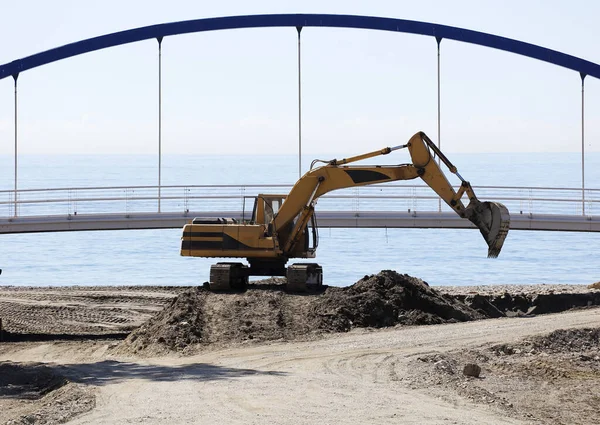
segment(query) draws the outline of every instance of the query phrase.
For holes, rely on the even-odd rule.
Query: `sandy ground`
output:
[[[184,287],[115,287],[107,286],[104,287],[0,287],[0,318],[4,318],[4,328],[8,332],[47,335],[92,335],[125,334],[136,328],[161,309],[175,296],[188,288]]]
[[[113,335],[117,337],[128,334],[164,308],[174,298],[191,287],[132,286],[128,287],[105,286],[91,287],[0,287],[0,318],[4,318],[4,330],[15,333],[25,333],[29,335],[28,340],[34,339],[36,334],[40,340],[49,335],[54,335],[51,339],[84,336],[88,338]],[[507,292],[513,294],[567,294],[589,293],[590,289],[584,285],[508,285],[502,286],[482,285],[480,286],[453,286],[431,287],[443,294],[458,295],[478,294],[487,295],[498,295]]]
[[[0,344],[0,371],[17,365],[25,370],[42,368],[50,383],[63,378],[67,384],[46,394],[39,390],[29,398],[8,393],[0,385],[0,423],[59,423],[70,420],[75,424],[104,423],[127,423],[336,424],[344,423],[465,424],[511,424],[532,423],[599,424],[600,361],[598,344],[550,352],[536,352],[526,344],[532,336],[546,334],[558,329],[600,328],[600,309],[595,308],[531,317],[504,318],[451,324],[352,331],[348,333],[326,335],[315,340],[298,342],[247,343],[224,349],[208,349],[189,357],[174,355],[144,359],[115,353],[120,340],[114,336],[140,324],[176,294],[153,288],[121,290],[121,296],[110,298],[110,291],[90,294],[37,288],[26,295],[0,290],[0,306],[18,311],[17,305],[41,304],[45,308],[80,311],[79,316],[69,313],[56,320],[57,336],[46,341],[38,335],[33,340]],[[483,367],[480,378],[464,377],[461,372],[465,362],[475,362]],[[52,322],[39,315],[40,331],[53,332]],[[21,318],[18,325],[34,330],[37,322]],[[86,331],[98,336],[96,340],[78,337]],[[101,339],[103,332],[114,339]],[[36,382],[42,390],[45,383]]]

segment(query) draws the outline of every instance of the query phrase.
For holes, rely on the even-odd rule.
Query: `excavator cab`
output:
[[[254,198],[254,205],[250,224],[257,224],[265,226],[265,237],[273,237],[273,222],[279,211],[286,199],[287,195],[272,195],[260,194]],[[310,220],[299,236],[299,239],[293,251],[293,257],[302,258],[314,258],[318,243],[318,228],[315,214],[313,213]],[[298,216],[286,226],[278,230],[278,237],[285,240],[291,233],[299,217]]]
[[[251,270],[247,273],[258,274],[285,275],[287,279],[287,289],[291,291],[304,291],[309,287],[318,287],[322,285],[323,279],[321,266],[315,263],[294,263],[287,267],[284,267],[286,260],[272,268],[269,261],[248,258]],[[277,240],[289,240],[301,214],[281,228],[274,230],[274,221],[288,195],[272,195],[260,194],[254,198],[254,205],[250,224],[263,226],[264,232],[262,237]],[[286,254],[293,258],[315,258],[318,244],[318,230],[316,216],[312,214],[309,221],[298,234],[294,246]],[[269,270],[270,273],[262,273],[259,269]],[[230,264],[221,267],[231,268]]]
[[[269,237],[273,235],[273,228],[272,223],[274,218],[279,210],[287,195],[268,195],[260,194],[254,198],[254,204],[250,224],[265,225],[265,237]]]
[[[287,195],[265,195],[261,194],[254,198],[254,205],[251,220],[251,224],[269,224],[273,219],[279,210]]]

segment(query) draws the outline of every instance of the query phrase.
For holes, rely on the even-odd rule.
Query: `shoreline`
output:
[[[591,284],[550,284],[546,283],[534,284],[516,284],[492,284],[470,285],[430,285],[431,288],[441,292],[454,293],[458,294],[477,293],[519,292],[528,293],[538,292],[543,293],[553,292],[574,293],[578,293],[594,291],[600,291],[600,289],[590,288]],[[91,291],[96,290],[100,291],[105,290],[141,290],[158,291],[162,290],[170,292],[181,292],[186,290],[203,286],[202,284],[194,285],[156,285],[152,284],[144,285],[115,285],[107,284],[105,285],[0,285],[0,292],[4,290],[42,290],[46,289],[53,290],[76,290]],[[323,284],[324,287],[343,288],[353,285],[340,286]],[[250,281],[250,285],[258,284],[267,279],[260,279],[262,280]],[[270,278],[273,279],[284,279],[282,278]]]
[[[91,337],[120,334],[127,335],[161,311],[177,296],[201,286],[165,286],[161,285],[127,286],[106,285],[100,286],[0,286],[0,312],[5,340],[18,340],[29,337],[33,340],[46,340],[54,338]],[[430,286],[441,296],[448,297],[472,307],[487,317],[523,316],[552,313],[578,308],[600,305],[600,290],[589,288],[585,285],[541,284],[534,285]],[[269,282],[269,291],[286,294],[283,287],[278,285],[282,280],[267,279],[261,284],[251,283],[248,289],[251,293],[254,288],[265,288],[263,284]],[[343,287],[329,287],[337,291]]]

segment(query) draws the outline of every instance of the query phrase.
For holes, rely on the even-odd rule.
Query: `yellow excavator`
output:
[[[261,194],[255,197],[251,220],[243,220],[216,218],[196,218],[184,226],[181,241],[181,256],[247,258],[248,265],[238,262],[221,262],[211,266],[209,286],[211,290],[243,290],[247,284],[249,276],[287,276],[287,290],[303,291],[313,286],[322,285],[322,269],[317,263],[298,263],[285,267],[290,258],[314,258],[318,241],[317,229],[314,209],[318,198],[332,190],[410,179],[421,178],[461,217],[469,220],[478,227],[488,245],[488,257],[497,257],[508,233],[510,218],[507,208],[500,203],[479,201],[468,181],[464,180],[455,167],[429,138],[422,132],[418,132],[404,145],[389,147],[376,151],[344,159],[324,161],[316,160],[311,164],[311,169],[298,180],[287,195],[271,195]],[[387,154],[408,147],[413,164],[387,165],[347,165],[361,160]],[[463,182],[456,192],[438,165],[432,152]],[[461,199],[465,193],[470,203],[466,207]],[[319,162],[324,164],[315,168]]]

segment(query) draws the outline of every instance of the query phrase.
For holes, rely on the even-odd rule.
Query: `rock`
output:
[[[451,364],[446,360],[439,360],[441,361],[437,361],[434,365],[436,369],[437,370],[451,375],[455,373],[453,368]]]
[[[467,376],[478,377],[480,376],[481,368],[477,364],[471,363],[469,363],[464,366],[463,370],[463,374]]]
[[[600,289],[600,281],[589,285],[588,286],[589,289]]]

